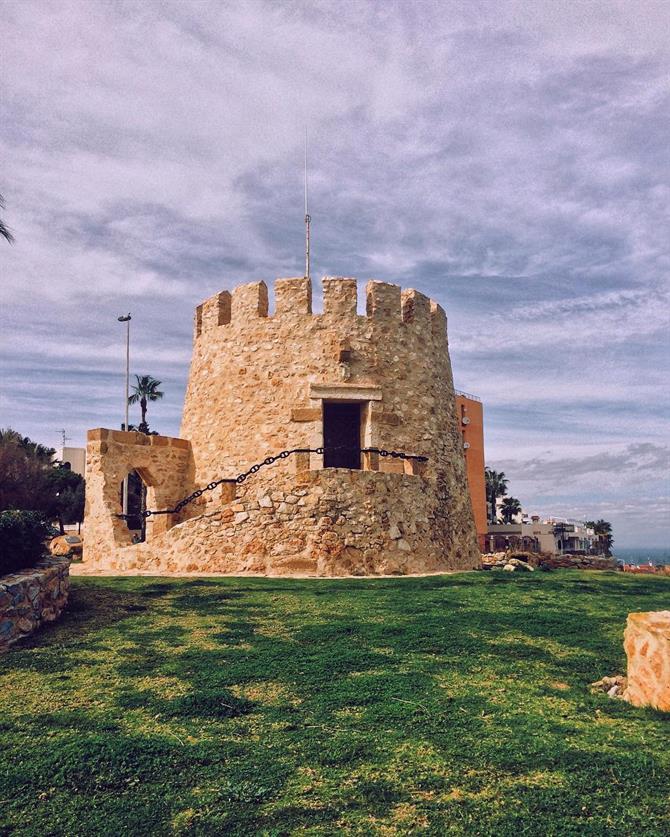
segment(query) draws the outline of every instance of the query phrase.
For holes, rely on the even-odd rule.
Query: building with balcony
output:
[[[557,554],[591,554],[597,551],[598,538],[593,530],[580,521],[550,518],[542,521],[539,516],[532,516],[530,521],[526,520],[519,523],[489,525],[485,546],[487,552],[499,552],[510,549]]]

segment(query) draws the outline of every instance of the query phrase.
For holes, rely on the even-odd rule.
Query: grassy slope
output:
[[[587,684],[603,675],[625,671],[622,632],[627,611],[670,608],[670,579],[559,571],[552,574],[469,574],[425,579],[317,581],[258,579],[74,579],[71,608],[62,622],[0,659],[0,831],[27,834],[161,834],[332,833],[603,834],[667,834],[670,830],[670,716],[588,693]]]

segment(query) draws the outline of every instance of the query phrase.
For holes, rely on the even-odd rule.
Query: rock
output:
[[[239,524],[244,522],[249,519],[249,514],[246,512],[237,512],[234,517],[234,523]]]
[[[271,498],[267,495],[259,498],[258,503],[261,508],[270,508],[273,506],[273,502]]]
[[[516,558],[512,558],[508,560],[508,564],[512,565],[516,568],[520,570],[527,571],[534,571],[534,568],[527,562],[523,560]]]
[[[389,537],[393,540],[397,540],[402,537],[402,533],[397,525],[394,524],[389,527]]]
[[[589,685],[592,693],[602,692],[613,698],[623,698],[625,690],[627,686],[627,678],[621,675],[607,676]]]
[[[405,540],[401,539],[397,541],[397,548],[403,551],[410,552],[412,548],[411,547],[409,543]]]
[[[35,626],[32,620],[25,618],[19,618],[16,623],[16,627],[20,633],[26,634],[31,632]]]
[[[516,570],[516,566],[510,563],[508,563],[503,566],[503,570],[509,572],[513,572]]]

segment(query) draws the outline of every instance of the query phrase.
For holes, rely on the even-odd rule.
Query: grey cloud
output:
[[[550,483],[574,479],[584,475],[596,475],[603,472],[611,472],[629,477],[633,474],[641,475],[649,472],[670,476],[670,448],[650,443],[635,443],[618,452],[605,451],[596,454],[552,460],[539,458],[527,460],[502,460],[495,463],[496,469],[503,471],[518,481],[541,481]]]

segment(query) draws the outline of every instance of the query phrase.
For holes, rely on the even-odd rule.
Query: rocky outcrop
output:
[[[0,653],[7,650],[12,643],[35,632],[41,625],[54,621],[60,616],[67,604],[69,592],[69,571],[70,561],[66,558],[50,558],[40,562],[34,567],[15,574],[0,577]]]

